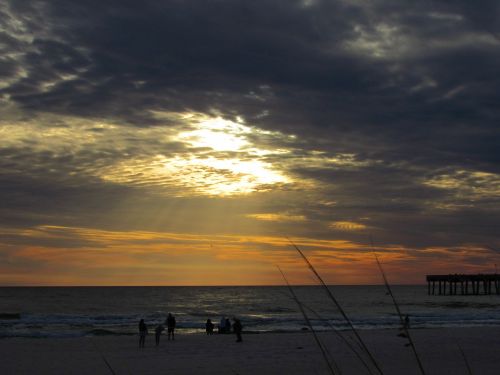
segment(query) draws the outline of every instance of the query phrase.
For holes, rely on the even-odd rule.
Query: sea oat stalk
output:
[[[360,346],[363,350],[368,356],[371,362],[377,370],[379,374],[383,375],[383,371],[381,369],[379,365],[366,345],[357,331],[349,318],[342,307],[332,293],[328,287],[314,267],[309,261],[302,251],[289,239],[289,241],[305,262],[323,287],[330,299],[332,300],[357,339]]]

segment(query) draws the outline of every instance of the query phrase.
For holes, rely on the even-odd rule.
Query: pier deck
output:
[[[427,275],[426,278],[428,285],[428,295],[435,295],[437,290],[437,295],[457,295],[457,293],[461,295],[477,295],[500,294],[500,274],[450,274],[446,275]],[[436,283],[438,287],[436,291]]]

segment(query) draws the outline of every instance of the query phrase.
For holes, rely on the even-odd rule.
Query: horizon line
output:
[[[49,287],[58,288],[72,288],[70,287],[78,288],[93,287],[97,288],[102,287],[124,287],[122,288],[130,287],[134,288],[147,287],[287,287],[286,284],[237,284],[233,285],[0,285],[0,288],[24,288],[22,287],[31,288],[51,288]],[[326,284],[329,286],[384,286],[383,282],[378,284]],[[425,286],[425,283],[413,284],[394,283],[390,285],[401,286]],[[295,284],[294,287],[313,286],[322,286],[318,284]]]

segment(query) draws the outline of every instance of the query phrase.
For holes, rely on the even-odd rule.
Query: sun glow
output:
[[[165,174],[173,177],[180,184],[193,189],[197,192],[209,195],[223,195],[244,194],[254,192],[260,190],[267,190],[269,185],[289,182],[289,179],[280,173],[271,169],[270,165],[258,160],[222,159],[218,159],[211,157],[205,159],[194,157],[190,159],[165,159],[163,166],[163,170]]]
[[[234,122],[217,117],[202,120],[195,125],[196,129],[191,131],[181,132],[177,138],[180,141],[185,142],[193,147],[208,148],[217,151],[239,151],[251,145],[244,135],[251,133],[251,128]]]
[[[114,165],[98,170],[99,177],[111,182],[141,187],[152,187],[169,195],[182,196],[196,195],[225,196],[265,191],[280,184],[288,184],[293,181],[265,158],[274,154],[283,154],[286,150],[270,150],[260,147],[252,141],[252,136],[260,135],[273,136],[271,132],[244,125],[241,118],[237,123],[220,117],[212,118],[199,114],[177,116],[176,121],[184,121],[190,130],[179,132],[168,137],[166,141],[180,142],[187,151],[177,152],[172,155],[162,154],[147,157],[124,160]]]

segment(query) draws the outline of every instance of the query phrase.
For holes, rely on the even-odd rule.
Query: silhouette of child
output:
[[[155,329],[155,334],[156,346],[158,346],[160,342],[160,338],[162,333],[165,329],[163,325],[161,324],[159,324]]]

